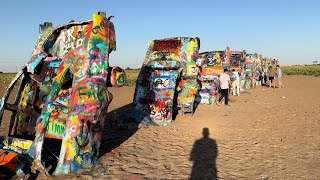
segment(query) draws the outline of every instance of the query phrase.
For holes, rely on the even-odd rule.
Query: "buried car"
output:
[[[204,52],[199,54],[198,65],[201,70],[201,75],[199,78],[201,84],[201,88],[199,91],[200,100],[197,100],[202,104],[209,104],[207,105],[213,104],[217,101],[219,92],[220,84],[219,77],[223,72],[222,61],[224,58],[224,52],[222,51],[210,51],[208,52]]]
[[[198,53],[200,46],[200,38],[178,37],[176,38],[170,38],[151,41],[138,77],[136,84],[132,110],[126,114],[126,118],[130,123],[155,124],[164,126],[171,122],[174,117],[177,113],[184,114],[190,113],[193,114],[196,94],[199,88],[199,84],[197,79],[199,71],[196,65],[196,60],[198,57]]]
[[[21,174],[39,171],[47,174],[65,174],[74,172],[79,169],[93,163],[97,160],[108,106],[112,100],[112,95],[107,88],[111,86],[120,87],[125,83],[125,73],[120,67],[109,67],[109,54],[116,49],[116,43],[114,26],[110,19],[106,17],[104,12],[93,14],[93,20],[78,22],[72,21],[64,25],[53,28],[49,22],[40,26],[41,33],[32,54],[32,58],[13,79],[0,103],[0,123],[5,120],[9,124],[7,136],[0,136],[0,157],[4,159],[0,164],[0,168],[11,174],[16,173]],[[11,116],[4,116],[4,112],[10,112]],[[12,103],[8,101],[16,94]]]

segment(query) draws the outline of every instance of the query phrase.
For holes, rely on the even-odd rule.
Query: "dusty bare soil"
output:
[[[177,117],[176,121],[165,127],[152,127],[135,130],[122,130],[112,127],[110,122],[106,126],[101,153],[100,164],[81,170],[74,175],[64,176],[52,176],[53,179],[158,179],[213,179],[217,178],[222,179],[320,179],[320,78],[304,76],[284,76],[283,81],[285,88],[281,89],[270,89],[266,87],[259,87],[239,97],[231,97],[230,109],[220,106],[214,106],[200,105],[193,116]],[[122,113],[130,106],[134,91],[134,87],[124,87],[117,89],[111,89],[114,99],[109,108],[110,121],[121,117]],[[203,137],[203,131],[209,130],[209,137]],[[44,179],[44,175],[40,175],[38,179]]]

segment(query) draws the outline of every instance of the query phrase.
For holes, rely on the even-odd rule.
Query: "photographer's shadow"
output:
[[[203,136],[202,138],[197,140],[194,145],[190,155],[190,160],[194,162],[193,163],[192,172],[190,178],[192,180],[213,180],[217,179],[217,174],[216,159],[218,155],[218,150],[216,141],[213,139],[209,138],[209,129],[207,128],[203,128]]]

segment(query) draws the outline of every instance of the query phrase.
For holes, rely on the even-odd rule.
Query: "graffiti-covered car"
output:
[[[81,22],[72,22],[53,28],[49,22],[40,26],[41,33],[32,54],[32,58],[13,79],[0,103],[0,123],[3,119],[5,110],[11,113],[10,119],[4,119],[9,122],[8,136],[0,137],[0,156],[5,159],[0,163],[0,168],[20,174],[30,171],[34,172],[38,171],[48,174],[62,174],[71,173],[94,162],[98,157],[102,134],[108,106],[112,100],[112,95],[107,88],[111,86],[120,87],[125,83],[125,73],[120,67],[109,67],[109,54],[116,49],[116,43],[114,26],[110,19],[106,17],[104,11],[93,15],[93,19]],[[16,93],[14,103],[8,103],[8,98]]]
[[[203,52],[199,54],[198,65],[201,70],[201,74],[199,78],[201,84],[201,88],[199,91],[200,100],[199,100],[201,104],[205,104],[209,105],[213,104],[217,101],[219,93],[220,84],[219,77],[223,72],[223,65],[222,67],[223,62],[227,62],[223,59],[225,59],[225,55],[224,51],[209,51],[207,52]]]
[[[200,46],[200,42],[199,38],[179,37],[175,38],[171,38],[149,41],[149,46],[144,61],[137,79],[133,103],[132,111],[128,113],[126,118],[139,123],[148,123],[160,125],[166,125],[172,121],[176,113],[180,112],[182,114],[193,113],[195,99],[199,86],[197,79],[199,71],[196,65],[196,61],[198,58],[198,53]]]

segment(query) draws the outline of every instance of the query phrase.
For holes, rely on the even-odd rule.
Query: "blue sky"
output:
[[[81,21],[91,19],[92,13],[102,10],[115,17],[113,21],[115,25],[117,42],[117,50],[110,55],[110,64],[124,67],[141,67],[147,48],[148,41],[161,38],[182,36],[199,37],[201,41],[201,51],[222,50],[229,46],[233,50],[246,50],[251,53],[259,53],[265,56],[279,59],[282,64],[309,64],[316,59],[320,62],[320,1],[302,0],[298,1],[290,0],[230,0],[226,1],[206,0],[160,0],[156,1],[148,0],[69,0],[56,0],[52,1],[46,0],[9,0],[1,2],[0,11],[1,22],[0,35],[0,71],[15,71],[16,66],[20,69],[22,65],[29,60],[32,50],[36,42],[39,30],[37,26],[45,21],[51,21],[55,25],[63,24],[73,19]]]

